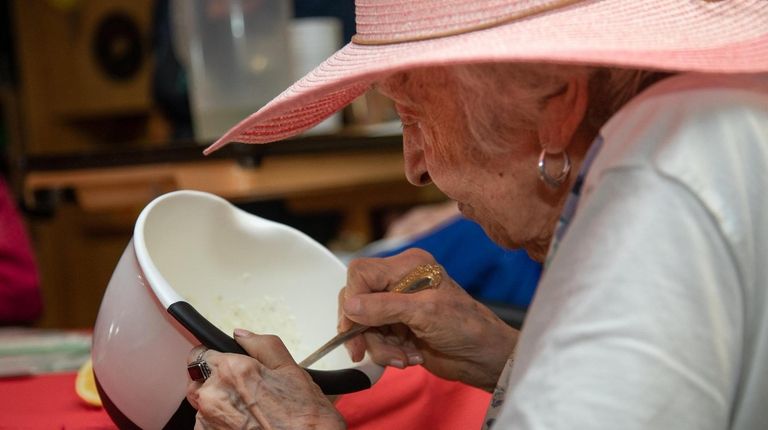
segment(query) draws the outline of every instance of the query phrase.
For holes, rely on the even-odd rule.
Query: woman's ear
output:
[[[573,140],[584,118],[589,100],[588,85],[588,75],[577,74],[570,77],[564,87],[560,91],[546,99],[538,124],[538,134],[542,147],[549,153],[557,154],[566,150]]]

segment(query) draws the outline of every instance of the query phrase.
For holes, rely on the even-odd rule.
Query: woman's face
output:
[[[450,198],[457,201],[462,214],[480,224],[492,240],[506,248],[525,248],[534,259],[544,259],[565,195],[564,191],[547,188],[538,178],[537,163],[541,149],[537,132],[532,129],[507,130],[503,139],[508,145],[500,151],[483,150],[484,146],[473,138],[455,92],[456,87],[450,76],[439,69],[423,69],[395,75],[379,83],[378,89],[394,101],[403,125],[403,147],[406,175],[411,184],[426,185],[431,181]],[[489,109],[508,110],[508,106],[488,106]]]

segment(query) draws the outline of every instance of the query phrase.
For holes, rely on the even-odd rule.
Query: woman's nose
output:
[[[405,174],[408,181],[412,184],[418,186],[424,186],[428,185],[432,182],[426,166],[423,150],[417,145],[413,145],[408,139],[404,137],[403,149]]]

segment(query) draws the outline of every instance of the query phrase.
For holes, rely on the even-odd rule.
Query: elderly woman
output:
[[[434,183],[501,246],[524,249],[547,266],[521,334],[508,327],[446,276],[436,288],[405,296],[386,291],[417,265],[435,263],[429,254],[415,249],[387,259],[359,260],[350,265],[347,283],[340,294],[340,331],[355,322],[375,327],[346,344],[353,359],[360,360],[367,351],[376,363],[398,367],[421,365],[438,376],[494,391],[485,424],[497,428],[747,429],[768,428],[768,264],[768,209],[762,196],[768,185],[768,88],[768,52],[768,1],[649,0],[559,1],[389,1],[357,0],[358,32],[352,43],[214,144],[209,152],[231,141],[255,143],[277,140],[303,131],[346,104],[373,85],[393,100],[402,120],[406,177],[415,185]],[[199,428],[344,428],[343,419],[276,338],[237,330],[234,337],[252,357],[202,351],[212,371],[209,379],[191,382],[188,398],[196,409]]]

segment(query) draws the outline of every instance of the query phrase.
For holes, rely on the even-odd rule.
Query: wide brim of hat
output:
[[[383,45],[365,45],[350,43],[255,113],[240,122],[204,151],[209,153],[231,142],[264,143],[285,139],[309,129],[362,95],[374,82],[394,73],[419,67],[494,62],[534,62],[623,67],[655,70],[724,73],[751,73],[768,71],[768,1],[750,0],[719,2],[686,0],[645,0],[638,2],[619,0],[597,0],[577,3],[571,6],[487,29],[432,39]]]

